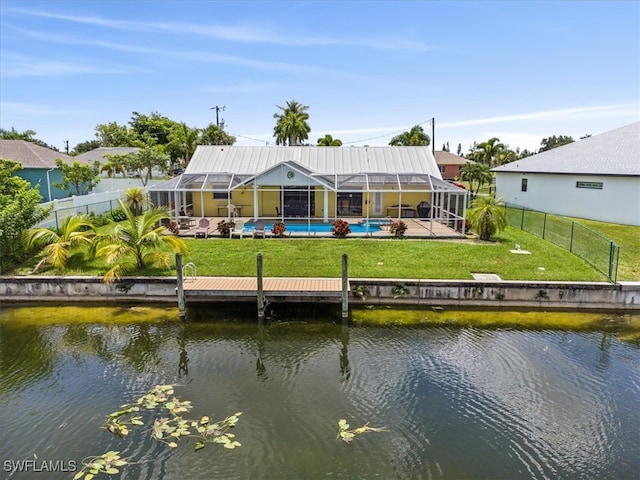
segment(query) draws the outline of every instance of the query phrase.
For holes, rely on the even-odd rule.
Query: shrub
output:
[[[172,221],[168,223],[167,228],[168,231],[175,235],[178,235],[180,230],[178,224],[174,221]]]
[[[339,238],[345,238],[351,231],[349,224],[347,221],[341,219],[337,219],[333,224],[331,231],[333,235]]]
[[[394,221],[390,223],[389,229],[390,233],[394,234],[396,238],[403,238],[406,231],[408,227],[407,226],[405,222],[401,220],[397,220],[399,221]]]
[[[272,227],[271,231],[273,235],[278,236],[283,236],[284,232],[286,231],[286,227],[284,223],[282,222],[277,222],[272,225]]]
[[[118,207],[118,208],[113,209],[110,214],[111,218],[116,222],[120,222],[126,220],[127,218],[126,214],[122,208]]]
[[[221,237],[229,238],[231,230],[235,227],[235,222],[231,221],[221,220],[217,225],[217,230],[220,234]]]

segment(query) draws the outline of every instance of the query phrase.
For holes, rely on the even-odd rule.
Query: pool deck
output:
[[[466,238],[463,234],[436,220],[409,218],[402,218],[401,220],[408,226],[404,237],[411,238],[427,238],[431,239],[442,238]],[[284,237],[291,238],[327,238],[334,236],[329,232],[285,231]],[[394,238],[387,228],[378,231],[370,232],[351,232],[347,238]],[[225,217],[207,217],[210,223],[209,237],[220,238],[216,228],[217,223],[228,218]],[[194,217],[190,227],[180,229],[179,235],[183,237],[194,237],[199,217]],[[253,239],[253,230],[250,228],[245,228],[243,239]],[[352,224],[356,224],[367,220],[362,218],[342,218]],[[284,222],[286,227],[288,222],[299,224],[305,224],[304,219],[289,219]],[[262,218],[267,223],[281,221],[277,218],[268,217]],[[248,224],[253,222],[253,217],[237,217]],[[267,229],[265,238],[276,237]],[[371,220],[381,220],[377,218]],[[240,238],[236,235],[235,239]]]

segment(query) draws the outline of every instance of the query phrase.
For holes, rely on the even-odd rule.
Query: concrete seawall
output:
[[[589,282],[546,282],[400,279],[368,279],[350,278],[351,292],[358,291],[364,292],[364,299],[350,295],[349,302],[353,306],[367,304],[419,306],[454,306],[491,308],[602,309],[640,311],[640,282],[620,282],[616,284]],[[0,277],[0,302],[164,302],[177,304],[176,277],[129,277],[113,284],[103,284],[101,277],[62,276],[42,276],[26,277],[17,276],[13,277]],[[226,299],[230,301],[247,301],[246,297],[242,299]]]

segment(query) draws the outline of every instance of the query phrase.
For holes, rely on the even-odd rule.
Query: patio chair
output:
[[[238,215],[238,212],[237,207],[233,204],[228,204],[227,209],[228,207],[228,212],[229,216],[233,219],[234,218]]]
[[[194,238],[201,237],[208,238],[208,235],[210,223],[208,219],[202,217],[199,221],[197,228],[195,230],[194,234]]]
[[[233,228],[230,230],[230,234],[229,238],[234,238],[232,237],[237,236],[241,239],[243,238],[244,230],[244,221],[237,219],[239,220],[235,220],[235,224]]]
[[[253,238],[255,238],[260,237],[265,238],[266,233],[265,232],[265,221],[261,219],[255,220],[255,224],[253,232]]]

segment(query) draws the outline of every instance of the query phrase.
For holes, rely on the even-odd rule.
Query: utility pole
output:
[[[435,155],[435,119],[433,116],[431,121],[432,131],[432,154]]]
[[[65,143],[65,151],[68,156],[69,153],[69,141],[67,140],[63,143]]]
[[[220,120],[219,115],[219,111],[224,111],[226,107],[225,106],[219,107],[220,106],[217,106],[209,108],[216,111],[216,124],[218,128],[224,128],[224,119]]]

